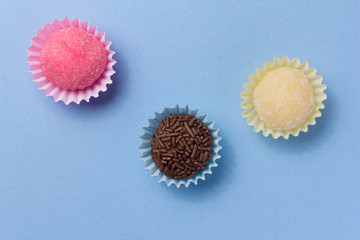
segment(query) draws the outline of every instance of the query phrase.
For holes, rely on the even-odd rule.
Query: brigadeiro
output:
[[[55,101],[62,101],[66,104],[73,102],[79,104],[82,100],[89,101],[90,97],[98,97],[100,91],[106,91],[107,85],[112,83],[110,76],[115,73],[112,67],[116,62],[112,59],[114,51],[110,50],[111,42],[105,40],[105,33],[99,33],[95,27],[90,27],[87,21],[82,23],[77,19],[70,21],[67,17],[62,22],[56,18],[53,24],[46,24],[44,29],[38,30],[36,38],[31,39],[32,45],[28,50],[29,56],[28,61],[31,65],[30,70],[34,75],[33,80],[39,83],[39,89],[44,89],[47,96],[53,96]]]
[[[173,114],[162,119],[157,129],[153,135],[151,143],[151,154],[154,162],[165,175],[171,178],[178,179],[186,179],[199,172],[207,165],[212,153],[212,137],[209,129],[192,115],[182,114]]]
[[[152,175],[158,176],[158,181],[165,181],[169,187],[172,183],[179,187],[183,184],[188,187],[191,182],[197,183],[198,179],[205,179],[205,173],[211,174],[211,168],[217,166],[215,160],[221,157],[218,152],[221,148],[218,143],[221,138],[217,135],[218,129],[213,128],[214,122],[207,121],[207,117],[200,114],[197,110],[193,110],[188,106],[181,108],[178,106],[174,108],[167,108],[161,113],[155,113],[155,119],[149,120],[150,126],[144,129],[146,133],[141,137],[142,145],[139,147],[142,152],[142,159],[145,160],[146,168],[150,169]]]

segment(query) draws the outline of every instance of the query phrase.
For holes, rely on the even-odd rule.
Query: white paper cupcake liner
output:
[[[105,92],[107,89],[107,85],[112,83],[111,77],[115,72],[112,67],[116,62],[112,57],[115,52],[110,49],[111,41],[105,41],[105,33],[101,33],[96,30],[97,26],[90,27],[87,21],[81,23],[78,18],[71,22],[67,16],[63,21],[56,19],[52,24],[46,23],[44,28],[40,30],[37,30],[37,36],[31,39],[31,46],[27,49],[29,56],[27,61],[30,65],[29,71],[34,74],[33,81],[38,82],[38,88],[45,90],[45,95],[53,97],[55,102],[62,101],[67,105],[72,102],[79,104],[83,99],[88,103],[91,97],[97,98],[100,91]],[[103,74],[90,86],[84,89],[78,90],[67,90],[57,87],[46,78],[42,70],[40,62],[40,56],[41,46],[49,36],[57,31],[69,27],[80,28],[95,36],[104,46],[107,54],[107,63]]]
[[[199,109],[192,110],[189,105],[186,105],[185,108],[181,108],[178,104],[175,108],[165,108],[162,113],[155,112],[155,118],[149,120],[149,126],[144,128],[145,134],[140,137],[141,143],[139,149],[141,152],[141,159],[145,161],[145,168],[150,170],[152,176],[157,176],[158,182],[166,182],[167,186],[174,184],[178,188],[182,185],[188,187],[190,183],[194,183],[196,186],[199,179],[205,180],[205,174],[212,174],[211,168],[217,167],[216,160],[221,157],[218,152],[222,148],[219,144],[221,137],[218,136],[219,129],[214,128],[214,121],[209,121],[207,118],[207,114],[203,115],[199,113]],[[172,114],[179,114],[182,113],[195,116],[198,120],[208,127],[211,132],[213,139],[213,150],[211,158],[208,163],[208,164],[203,170],[189,178],[185,179],[173,179],[167,176],[159,170],[159,169],[155,164],[150,153],[151,149],[151,144],[152,137],[162,119]]]

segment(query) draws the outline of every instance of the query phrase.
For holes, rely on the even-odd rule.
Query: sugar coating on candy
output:
[[[47,79],[52,82],[55,86],[68,90],[72,90],[83,89],[93,84],[101,75],[104,71],[107,61],[106,52],[102,43],[93,35],[81,29],[72,27],[60,30],[50,35],[42,45],[40,55],[40,62],[44,73]]]
[[[275,130],[289,130],[297,127],[304,123],[307,118],[312,112],[314,108],[314,92],[311,84],[304,73],[297,69],[286,67],[282,67],[271,71],[261,78],[254,91],[253,98],[255,109],[259,117],[265,124],[268,127]]]

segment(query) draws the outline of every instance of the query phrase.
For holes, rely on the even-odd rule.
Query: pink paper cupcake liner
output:
[[[55,102],[62,101],[67,105],[72,102],[79,104],[83,99],[88,103],[91,97],[97,98],[100,91],[105,92],[107,89],[107,85],[112,83],[111,77],[115,72],[112,67],[116,62],[112,57],[115,52],[110,49],[111,41],[105,41],[105,33],[101,33],[96,30],[97,26],[90,27],[88,22],[82,22],[77,18],[71,22],[67,16],[63,21],[56,19],[52,24],[46,23],[44,28],[37,31],[37,36],[31,39],[31,46],[27,49],[29,56],[27,61],[30,65],[29,71],[34,74],[33,81],[38,82],[38,88],[45,90],[45,95],[53,97]],[[47,79],[44,74],[40,62],[40,56],[41,46],[49,36],[57,31],[69,27],[80,28],[95,36],[104,46],[107,54],[107,63],[104,71],[100,77],[90,86],[84,89],[78,90],[68,90],[62,89],[56,86]]]

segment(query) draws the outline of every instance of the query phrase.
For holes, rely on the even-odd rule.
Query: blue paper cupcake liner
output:
[[[185,108],[181,108],[178,104],[175,108],[165,108],[162,113],[155,112],[155,118],[149,120],[149,126],[144,128],[145,134],[140,137],[141,143],[139,149],[141,152],[141,158],[145,163],[145,169],[149,169],[151,173],[151,176],[157,176],[158,182],[166,182],[167,186],[174,184],[178,188],[182,185],[188,187],[192,181],[196,186],[199,179],[205,180],[205,174],[212,174],[211,168],[217,167],[216,160],[221,157],[218,153],[221,148],[222,148],[219,144],[221,137],[218,136],[219,129],[214,128],[214,121],[209,121],[207,118],[207,114],[203,115],[199,113],[199,109],[192,110],[189,105],[186,105]],[[207,166],[203,170],[187,179],[173,179],[167,176],[159,170],[159,169],[155,164],[150,153],[151,149],[151,145],[152,137],[162,119],[172,114],[180,114],[182,113],[195,116],[198,120],[208,127],[211,132],[213,139],[213,151],[210,159]]]

